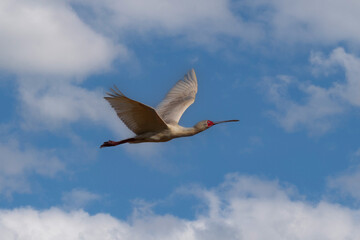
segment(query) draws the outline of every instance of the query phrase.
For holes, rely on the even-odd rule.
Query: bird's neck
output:
[[[203,131],[203,130],[200,129],[195,127],[189,127],[187,128],[183,128],[184,131],[183,132],[185,136],[191,136],[199,133]]]
[[[201,130],[197,128],[193,127],[183,127],[179,125],[171,125],[169,126],[171,130],[171,131],[174,136],[179,137],[191,136],[196,134],[200,132],[201,132]]]

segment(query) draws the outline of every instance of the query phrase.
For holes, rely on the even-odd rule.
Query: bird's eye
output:
[[[212,121],[208,120],[207,121],[207,126],[210,127],[214,125],[214,123]]]

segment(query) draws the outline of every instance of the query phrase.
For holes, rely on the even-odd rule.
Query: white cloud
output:
[[[1,223],[0,231],[3,238],[8,240],[15,239],[36,239],[40,240],[63,239],[71,240],[80,239],[120,239],[120,236],[124,236],[130,227],[106,214],[100,214],[93,216],[89,216],[89,214],[83,211],[65,212],[55,208],[44,211],[38,211],[28,208],[23,208],[10,211],[6,210],[0,211],[2,225]]]
[[[351,105],[356,106],[356,107],[360,106],[360,98],[359,94],[360,88],[360,59],[352,54],[346,53],[343,48],[335,48],[328,58],[322,56],[322,54],[317,53],[313,53],[310,59],[313,65],[317,67],[321,67],[326,70],[339,66],[343,68],[345,72],[346,78],[345,83],[335,82],[331,88],[329,89],[329,93],[338,96]]]
[[[360,201],[360,188],[359,184],[360,180],[360,166],[357,166],[356,168],[349,170],[335,177],[332,177],[328,179],[328,184],[329,188],[334,189],[340,192],[342,195],[346,196],[350,196],[355,199],[359,201]]]
[[[258,11],[256,15],[251,17],[264,23],[270,31],[269,34],[282,42],[301,42],[327,44],[336,44],[342,41],[350,43],[358,44],[360,39],[360,31],[356,23],[360,21],[360,17],[358,13],[360,9],[360,3],[356,0],[350,0],[345,3],[340,0],[330,0],[326,1],[320,0],[304,0],[300,1],[292,0],[274,0],[270,1],[260,0],[254,1],[247,1],[247,5],[252,7]]]
[[[327,184],[329,188],[334,190],[341,194],[343,198],[344,197],[350,197],[355,200],[360,201],[360,184],[359,186],[360,178],[360,164],[352,164],[348,169],[334,176],[329,177],[327,180]],[[358,149],[352,156],[353,160],[358,162],[358,160],[360,156],[360,149]]]
[[[90,215],[82,210],[68,212],[55,208],[44,210],[37,210],[30,208],[22,208],[0,211],[0,235],[7,239],[70,239],[158,239],[184,239],[188,240],[195,239],[249,239],[253,240],[260,239],[278,240],[285,239],[335,239],[360,239],[359,223],[360,211],[322,201],[316,204],[312,204],[298,198],[291,189],[282,188],[276,181],[265,181],[252,177],[246,177],[232,174],[227,176],[225,182],[215,189],[193,189],[188,191],[195,193],[203,200],[207,210],[198,215],[192,220],[180,218],[172,215],[158,215],[151,211],[137,211],[128,221],[117,219],[107,214]]]
[[[107,31],[117,31],[120,35],[124,34],[130,36],[134,34],[139,34],[143,37],[162,36],[174,36],[187,39],[189,42],[206,44],[219,43],[219,37],[234,37],[238,39],[249,40],[253,40],[258,39],[261,35],[260,27],[253,23],[245,22],[240,16],[232,11],[233,7],[231,1],[227,0],[203,0],[195,1],[187,0],[183,1],[147,0],[134,1],[124,0],[116,1],[112,0],[96,1],[70,0],[70,2],[81,5],[86,8],[91,8],[92,18],[87,20],[100,29],[103,25],[112,28]],[[93,16],[97,16],[97,20],[93,21]]]
[[[0,68],[18,74],[27,75],[42,74],[48,74],[66,76],[75,76],[87,74],[109,68],[111,63],[118,54],[126,54],[125,48],[120,45],[115,46],[112,41],[96,32],[84,23],[71,8],[61,1],[46,1],[42,0],[28,1],[17,1],[5,0],[0,2],[0,14],[2,19],[0,22]]]
[[[101,200],[101,196],[97,194],[89,192],[89,191],[82,189],[74,189],[69,192],[67,192],[63,193],[62,198],[63,204],[65,209],[78,209],[86,207],[86,206],[95,201]]]
[[[104,93],[99,89],[92,91],[70,84],[61,82],[48,84],[44,83],[37,85],[24,80],[19,87],[19,93],[21,106],[20,113],[24,120],[24,127],[35,129],[56,129],[62,127],[66,124],[87,120],[96,124],[100,124],[105,126],[119,134],[125,131],[115,113],[107,102],[103,99]]]
[[[80,18],[67,2],[38,0],[30,1],[12,1],[6,0],[0,2],[0,13],[1,17],[0,26],[0,69],[15,74],[19,89],[18,93],[20,115],[23,119],[22,125],[32,129],[57,129],[65,124],[85,120],[106,126],[117,133],[124,132],[117,118],[103,98],[104,93],[100,90],[90,91],[74,84],[84,80],[86,76],[92,73],[106,70],[110,68],[114,59],[124,57],[127,50],[120,44],[115,45],[111,39],[95,31]]]
[[[335,117],[345,112],[350,107],[360,107],[360,98],[358,93],[360,89],[360,78],[358,77],[360,73],[360,59],[353,55],[345,52],[343,48],[337,48],[332,52],[328,58],[319,53],[312,53],[310,61],[317,73],[331,73],[330,69],[338,66],[345,70],[345,79],[335,81],[328,87],[317,86],[308,82],[301,82],[289,76],[279,76],[275,79],[266,79],[265,84],[269,100],[275,104],[277,110],[271,113],[275,117],[282,127],[289,131],[293,131],[301,127],[305,127],[312,133],[324,133],[332,127]],[[295,89],[306,96],[301,99],[296,99],[289,93],[291,88]]]
[[[325,2],[321,0],[305,0],[301,1],[289,0],[249,0],[242,1],[220,0],[203,0],[193,1],[187,0],[179,2],[160,0],[139,0],[135,2],[127,0],[109,0],[101,1],[67,0],[73,4],[79,4],[83,7],[91,9],[90,17],[84,17],[97,29],[108,32],[121,35],[118,38],[125,39],[123,35],[131,36],[135,33],[143,37],[156,36],[171,36],[182,37],[193,43],[207,44],[224,42],[224,37],[229,37],[239,40],[263,40],[268,41],[269,37],[283,43],[301,42],[327,44],[336,44],[343,41],[351,43],[358,44],[360,37],[360,31],[356,23],[360,21],[359,13],[360,5],[358,0],[348,0],[345,5],[342,0],[329,0]],[[269,35],[265,36],[266,31]]]
[[[28,180],[31,175],[36,174],[47,177],[54,177],[58,172],[63,171],[65,167],[63,163],[58,159],[49,151],[45,151],[41,152],[25,145],[26,146],[21,146],[22,143],[8,137],[8,143],[0,142],[0,166],[1,164],[0,173],[0,193],[5,193],[5,195],[9,195],[13,192],[29,192],[31,187]]]

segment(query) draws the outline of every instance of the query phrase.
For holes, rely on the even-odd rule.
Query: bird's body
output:
[[[198,123],[193,127],[181,127],[178,123],[185,110],[194,102],[197,91],[197,80],[194,69],[191,69],[184,77],[184,79],[179,80],[156,109],[153,108],[134,100],[128,98],[115,87],[110,89],[111,91],[105,99],[108,101],[115,110],[119,118],[123,121],[126,126],[136,134],[136,136],[120,141],[107,141],[100,147],[108,147],[126,143],[159,142],[165,142],[174,138],[192,136],[209,128],[210,127],[219,123],[237,121],[239,120],[232,120],[217,122],[213,122],[209,120],[205,120]]]
[[[196,129],[183,127],[177,124],[178,125],[172,124],[168,124],[168,129],[158,132],[148,132],[134,137],[135,140],[129,143],[137,143],[144,142],[146,139],[146,142],[166,142],[174,138],[192,136],[200,132],[200,130],[197,131]]]

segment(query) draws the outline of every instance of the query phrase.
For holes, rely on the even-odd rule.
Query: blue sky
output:
[[[112,239],[359,239],[360,163],[359,127],[360,83],[360,32],[358,26],[360,5],[358,1],[320,0],[287,1],[283,0],[262,1],[199,0],[174,2],[162,0],[139,1],[119,0],[17,1],[3,0],[0,4],[0,101],[2,113],[0,120],[0,235],[12,239]],[[133,136],[102,97],[114,83],[129,97],[155,107],[175,83],[191,68],[195,68],[199,86],[197,98],[179,121],[182,126],[192,126],[202,120],[240,119],[239,123],[219,125],[193,137],[177,139],[166,143],[124,145],[100,150],[100,145],[109,139],[118,140]]]

